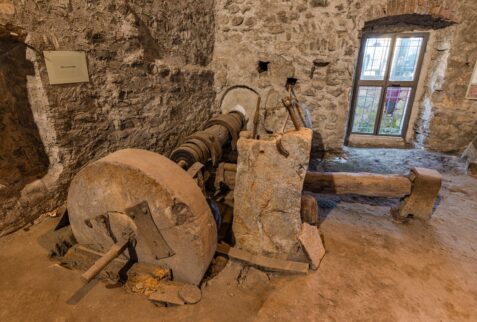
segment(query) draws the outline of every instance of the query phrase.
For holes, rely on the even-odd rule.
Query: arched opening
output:
[[[415,128],[425,127],[425,113],[421,107],[425,96],[431,94],[424,91],[424,85],[431,81],[435,81],[437,77],[432,77],[440,68],[430,58],[435,61],[436,56],[432,49],[427,51],[429,41],[435,42],[437,38],[443,38],[442,34],[437,31],[454,24],[454,22],[443,18],[430,15],[410,14],[383,17],[364,23],[363,34],[354,80],[346,144],[353,146],[395,147],[406,147],[420,135],[413,132]],[[438,64],[446,64],[446,59],[439,59]]]

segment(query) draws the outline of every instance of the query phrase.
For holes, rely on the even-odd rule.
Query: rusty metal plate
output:
[[[157,260],[170,257],[176,254],[174,252],[169,246],[154,222],[147,202],[144,201],[126,210],[126,214],[133,219],[136,224],[138,232],[137,235],[137,242],[142,244],[147,245],[153,256]]]

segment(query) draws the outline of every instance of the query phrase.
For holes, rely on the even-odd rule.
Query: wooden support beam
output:
[[[316,193],[343,194],[355,194],[363,196],[376,197],[384,197],[401,198],[411,194],[411,180],[405,176],[395,175],[386,175],[367,173],[351,173],[337,172],[333,173],[307,172],[304,184],[304,190]]]
[[[255,255],[239,249],[230,247],[230,246],[223,244],[217,244],[217,253],[229,256],[230,257],[247,263],[253,265],[255,265],[269,271],[284,272],[288,273],[305,274],[309,271],[309,264],[300,262],[288,261],[259,255]]]

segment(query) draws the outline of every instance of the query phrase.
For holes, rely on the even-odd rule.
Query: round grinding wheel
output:
[[[216,248],[216,225],[205,198],[194,181],[185,171],[172,161],[156,153],[135,149],[127,149],[118,151],[83,168],[72,181],[69,189],[67,202],[70,221],[74,235],[78,242],[100,251],[106,251],[114,243],[114,234],[121,230],[116,220],[113,228],[107,223],[101,233],[97,223],[104,223],[104,217],[112,213],[126,214],[134,223],[137,228],[136,250],[138,262],[164,266],[171,269],[175,280],[198,285],[210,263]],[[113,237],[105,238],[108,233]]]

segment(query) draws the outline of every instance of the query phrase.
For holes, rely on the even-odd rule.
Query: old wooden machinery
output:
[[[217,226],[206,198],[191,174],[186,171],[210,160],[213,164],[217,164],[222,154],[222,149],[229,144],[233,150],[240,132],[245,123],[245,117],[238,111],[212,118],[207,124],[205,129],[187,138],[182,145],[172,152],[170,159],[153,152],[136,149],[120,150],[86,166],[74,178],[69,189],[67,202],[70,221],[73,233],[79,243],[105,255],[82,276],[87,282],[117,256],[123,256],[131,260],[169,268],[172,272],[174,280],[198,285],[210,263],[217,246]]]

